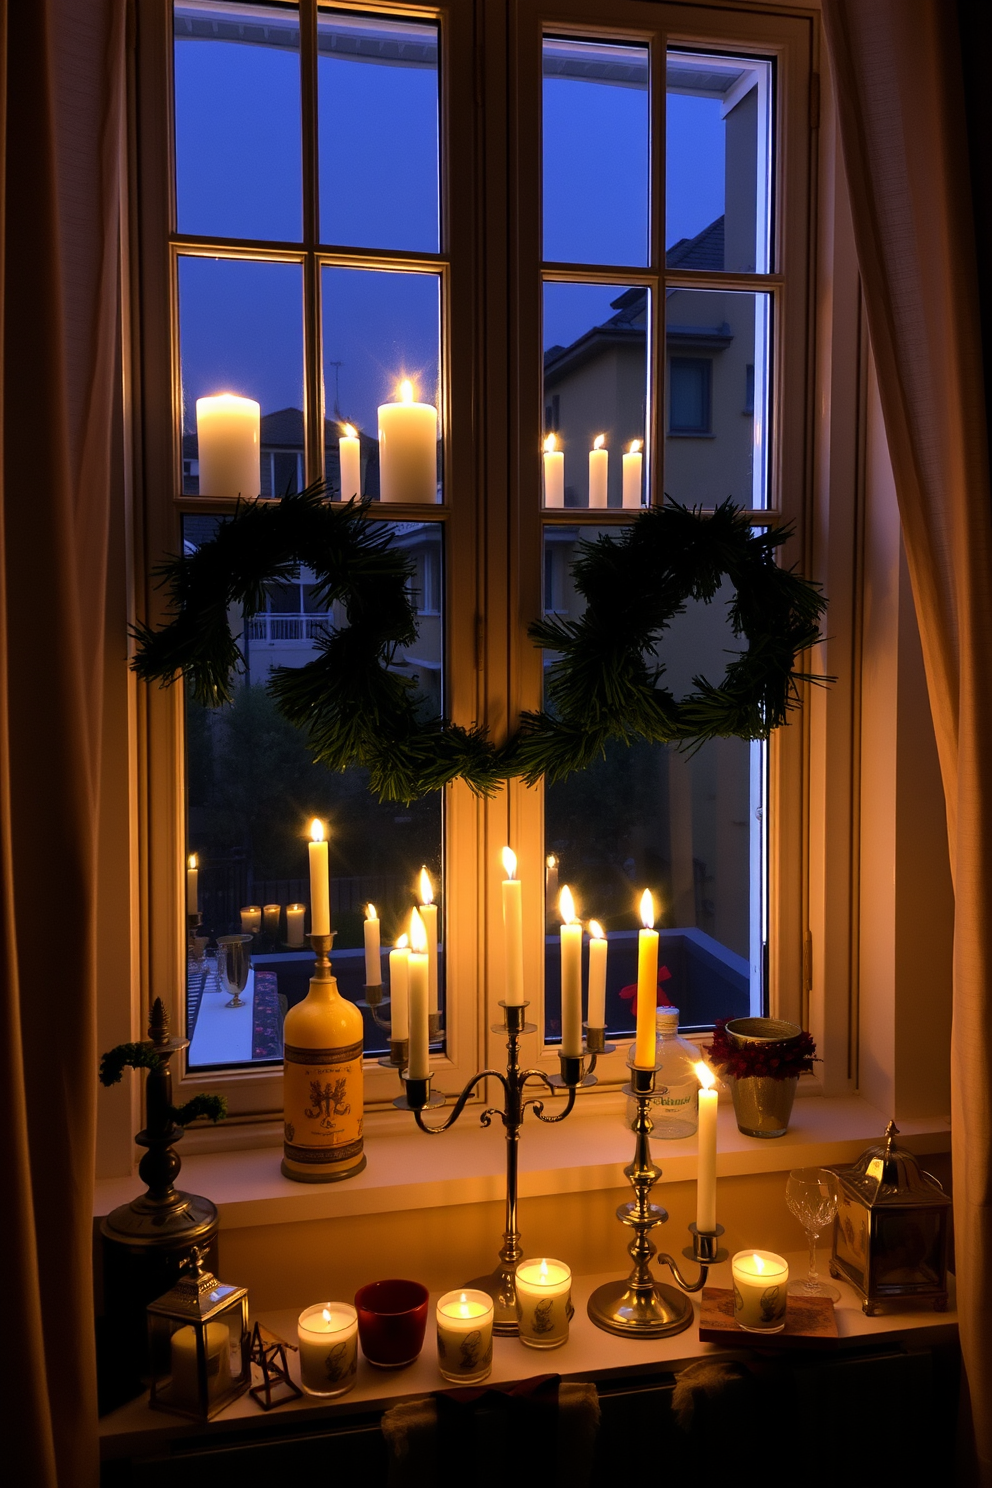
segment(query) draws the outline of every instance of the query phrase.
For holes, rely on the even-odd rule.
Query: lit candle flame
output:
[[[316,843],[324,841],[325,835],[323,823],[318,819],[315,818],[312,822],[310,835],[312,841]]]
[[[605,435],[600,434],[595,439],[593,445],[593,449],[598,450],[602,449],[605,444]]]
[[[633,454],[640,453],[643,447],[641,439],[634,439],[629,446],[629,453]]]
[[[427,953],[427,938],[425,926],[416,906],[411,912],[410,939],[411,946],[414,952],[422,954]]]
[[[549,1274],[546,1259],[542,1259],[539,1274],[541,1282],[546,1282],[549,1278]]]
[[[399,390],[400,394],[400,400],[404,403],[412,403],[414,398],[414,391],[412,382],[408,379],[403,379],[400,384]]]
[[[409,936],[404,933],[399,937],[395,943],[395,949],[407,949],[409,946]]]
[[[752,1258],[756,1271],[760,1274],[764,1272],[765,1266],[763,1260],[757,1253],[753,1253]]]
[[[502,850],[501,857],[504,870],[508,879],[512,879],[516,876],[517,862],[517,858],[515,853],[509,846],[505,846]]]
[[[343,433],[344,437],[351,438],[353,439],[358,437],[357,429],[349,423],[343,424]]]
[[[647,929],[652,929],[655,923],[656,915],[654,901],[650,891],[646,889],[640,901],[640,913],[643,926]]]
[[[589,933],[592,938],[597,940],[605,938],[603,930],[598,921],[590,920],[588,924]]]
[[[378,918],[375,906],[371,902],[367,906],[367,921],[374,921]]]
[[[322,1317],[325,1323],[330,1323],[332,1319],[332,1316],[330,1312],[326,1307],[322,1311]]]
[[[188,867],[191,871],[197,869],[198,865],[198,859],[196,854],[191,854],[188,859]]]
[[[564,924],[575,924],[577,920],[572,893],[569,886],[565,885],[561,890],[559,898],[559,913]]]
[[[543,445],[543,449],[545,453],[554,453],[557,449],[557,440],[556,435],[552,432],[545,438]]]
[[[465,1318],[472,1316],[469,1302],[466,1293],[463,1292],[459,1300],[459,1315]]]
[[[546,864],[549,869],[554,869],[557,865],[557,857],[553,854],[549,854],[546,860]]]
[[[419,881],[420,901],[422,905],[431,905],[434,901],[434,895],[432,883],[425,866],[423,866],[421,872]]]
[[[693,1070],[702,1088],[707,1090],[712,1089],[716,1082],[716,1077],[708,1065],[704,1061],[700,1061],[693,1064]]]

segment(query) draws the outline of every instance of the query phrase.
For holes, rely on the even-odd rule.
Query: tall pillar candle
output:
[[[354,426],[345,423],[339,442],[340,497],[344,502],[361,495],[361,477],[360,440]]]
[[[649,890],[645,890],[640,905],[643,927],[638,936],[638,969],[635,1053],[634,1066],[643,1069],[653,1069],[655,1065],[656,1022],[659,934],[654,928],[655,913],[653,900]]]
[[[622,459],[622,504],[624,509],[640,509],[642,502],[642,442],[634,439]]]
[[[228,394],[198,398],[196,405],[199,482],[199,495],[233,500],[238,497],[254,500],[260,493],[260,404],[255,400]]]
[[[199,913],[198,890],[198,860],[196,854],[191,854],[188,859],[186,879],[186,906],[188,915],[195,915]]]
[[[588,504],[590,508],[606,508],[608,504],[608,470],[609,458],[608,451],[605,447],[605,436],[598,435],[589,454],[589,495]]]
[[[522,883],[516,876],[517,861],[515,853],[507,846],[502,851],[502,863],[507,876],[501,885],[504,932],[505,964],[504,999],[509,1006],[521,1006],[524,1001],[523,968],[522,902]]]
[[[380,463],[380,500],[384,502],[433,503],[437,501],[437,411],[435,406],[414,401],[413,385],[408,380],[401,382],[399,401],[378,406],[378,428]]]
[[[302,948],[305,944],[304,930],[306,907],[302,904],[295,903],[287,906],[286,913],[286,944],[292,948]]]
[[[408,936],[402,935],[389,955],[390,1037],[395,1041],[408,1039],[410,1027],[409,1012],[409,959]]]
[[[380,951],[380,925],[374,905],[370,903],[367,907],[367,914],[364,924],[365,981],[367,986],[380,986],[382,981]]]
[[[608,944],[601,926],[593,919],[588,926],[590,935],[589,948],[588,998],[587,1015],[588,1028],[604,1029],[606,1020],[605,1011],[606,983]]]
[[[328,847],[322,822],[314,818],[311,829],[311,840],[308,845],[311,895],[311,934],[316,935],[329,935],[331,931]]]
[[[543,464],[544,484],[544,506],[550,508],[562,508],[564,504],[564,454],[557,446],[557,440],[555,434],[550,434],[544,442]]]
[[[698,1130],[696,1227],[702,1233],[713,1233],[716,1229],[716,1173],[718,1094],[714,1087],[715,1077],[707,1065],[701,1061],[693,1066],[700,1083],[698,1098]]]
[[[426,1080],[429,1073],[429,1034],[428,1029],[429,965],[423,921],[415,908],[411,916],[409,967],[409,1053],[407,1075],[410,1079]]]
[[[420,913],[426,938],[426,946],[429,963],[429,1012],[436,1013],[439,1009],[438,944],[438,908],[434,901],[433,885],[425,866],[420,874]]]
[[[561,1054],[569,1056],[580,1056],[582,1052],[582,927],[576,918],[573,898],[569,885],[564,885],[561,891],[559,905],[563,923],[560,930],[561,1010]]]

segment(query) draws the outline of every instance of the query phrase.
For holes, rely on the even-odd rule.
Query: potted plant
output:
[[[750,1017],[716,1022],[710,1055],[711,1060],[731,1089],[738,1126],[741,1132],[750,1136],[767,1138],[783,1136],[787,1129],[799,1076],[811,1072],[816,1058],[813,1037],[796,1024],[773,1018]]]

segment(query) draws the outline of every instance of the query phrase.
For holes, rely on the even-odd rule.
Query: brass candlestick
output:
[[[573,1109],[578,1087],[595,1084],[594,1070],[598,1054],[590,1051],[589,1042],[581,1056],[560,1055],[560,1076],[550,1076],[539,1070],[522,1070],[519,1065],[519,1041],[522,1034],[536,1031],[536,1025],[525,1022],[527,1002],[519,1005],[500,1002],[505,1022],[492,1026],[494,1032],[506,1035],[507,1059],[505,1071],[489,1069],[478,1072],[466,1084],[447,1119],[439,1126],[428,1125],[423,1118],[424,1110],[444,1106],[447,1096],[431,1093],[431,1074],[424,1079],[412,1079],[404,1073],[405,1093],[393,1102],[398,1108],[411,1110],[419,1129],[434,1136],[448,1130],[457,1121],[477,1084],[486,1079],[498,1080],[504,1092],[503,1106],[487,1107],[480,1115],[480,1125],[488,1128],[495,1116],[502,1121],[506,1144],[506,1192],[505,1225],[497,1269],[489,1275],[469,1281],[466,1285],[492,1295],[495,1307],[494,1333],[505,1337],[518,1334],[516,1302],[515,1269],[524,1254],[517,1222],[519,1141],[521,1128],[528,1105],[538,1119],[550,1125],[564,1120]],[[555,1115],[545,1115],[543,1099],[525,1094],[525,1085],[532,1080],[541,1081],[552,1094],[567,1090],[566,1107]],[[597,1052],[612,1052],[605,1041]]]
[[[627,1279],[604,1284],[591,1295],[587,1309],[590,1319],[603,1330],[626,1337],[656,1337],[680,1333],[692,1323],[694,1309],[685,1294],[700,1291],[705,1284],[709,1266],[727,1259],[728,1252],[718,1246],[724,1228],[718,1225],[713,1232],[700,1232],[694,1223],[689,1226],[693,1244],[682,1253],[700,1266],[700,1276],[691,1284],[682,1275],[676,1260],[666,1253],[658,1256],[659,1263],[669,1266],[682,1291],[654,1280],[649,1267],[656,1250],[649,1231],[668,1220],[667,1210],[650,1202],[650,1193],[663,1171],[652,1160],[649,1138],[653,1125],[648,1114],[659,1066],[644,1070],[633,1065],[633,1049],[627,1060],[632,1075],[623,1092],[637,1101],[634,1161],[624,1169],[634,1191],[634,1199],[616,1209],[618,1218],[635,1232],[627,1248],[635,1265]]]
[[[377,1060],[381,1067],[394,1068],[399,1072],[406,1067],[409,1057],[409,1039],[394,1039],[392,1035],[392,1019],[379,1013],[384,1001],[388,1007],[392,1000],[384,995],[384,984],[367,985],[363,987],[365,1001],[372,1015],[374,1023],[386,1034],[389,1041],[389,1054]],[[428,1013],[428,1046],[440,1043],[443,1037],[440,1011]]]

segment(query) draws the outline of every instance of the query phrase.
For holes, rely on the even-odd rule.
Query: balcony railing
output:
[[[257,615],[247,622],[247,640],[252,643],[269,643],[310,645],[334,626],[330,616],[323,614],[310,615],[265,613]]]

